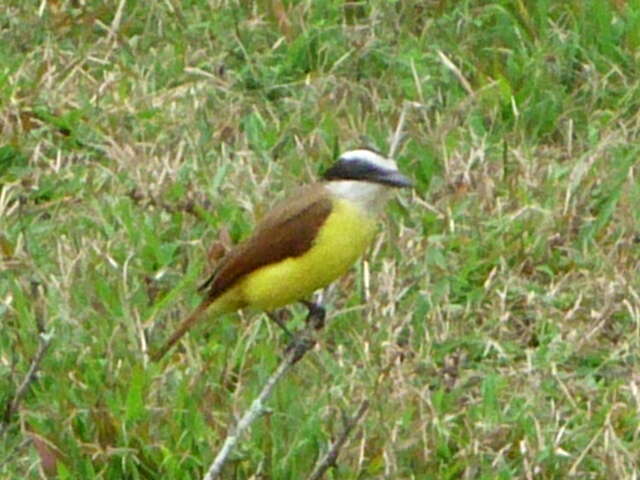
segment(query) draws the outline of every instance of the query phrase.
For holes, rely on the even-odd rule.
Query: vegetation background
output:
[[[255,424],[227,467],[226,478],[299,479],[306,476],[362,399],[370,399],[370,410],[341,453],[330,479],[425,478],[635,478],[640,476],[640,194],[638,162],[640,123],[640,1],[636,0],[431,0],[346,2],[335,0],[183,1],[3,0],[0,10],[0,478],[122,479],[201,478],[227,432],[279,361],[286,341],[262,315],[248,313],[198,325],[161,364],[145,364],[143,349],[158,344],[199,300],[194,287],[212,265],[218,239],[242,239],[265,209],[299,181],[310,181],[343,150],[369,142],[386,151],[406,101],[405,141],[397,156],[402,169],[417,181],[417,189],[393,203],[372,253],[326,299],[331,319],[318,344],[279,386],[270,402],[271,412]],[[305,310],[294,306],[291,325],[301,325]],[[38,373],[16,396],[32,365]]]

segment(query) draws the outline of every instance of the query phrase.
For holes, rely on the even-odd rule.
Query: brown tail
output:
[[[205,298],[195,310],[181,322],[176,330],[160,349],[152,353],[150,357],[152,361],[159,361],[182,337],[201,316],[206,310],[212,302],[208,299]]]

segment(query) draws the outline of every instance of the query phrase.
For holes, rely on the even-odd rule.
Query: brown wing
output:
[[[331,201],[327,196],[323,186],[318,183],[300,189],[290,198],[281,203],[266,215],[249,238],[232,249],[221,261],[217,269],[199,289],[206,290],[207,300],[212,301],[243,276],[264,266],[276,263],[286,258],[300,256],[311,247],[317,232],[328,216],[332,207]]]

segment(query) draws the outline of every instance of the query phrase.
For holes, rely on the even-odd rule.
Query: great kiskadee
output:
[[[294,302],[306,299],[315,291],[326,286],[345,273],[370,245],[376,233],[376,216],[386,201],[390,190],[395,187],[411,187],[413,182],[399,172],[395,162],[366,148],[345,152],[323,175],[323,181],[299,188],[291,197],[278,205],[264,217],[250,237],[230,250],[221,260],[215,270],[200,288],[204,296],[199,306],[181,322],[175,333],[152,357],[158,360],[174,345],[206,310],[217,316],[250,306],[268,312]]]

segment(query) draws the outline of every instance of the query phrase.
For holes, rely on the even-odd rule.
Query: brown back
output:
[[[251,236],[236,246],[222,258],[218,267],[199,289],[205,291],[207,300],[212,301],[242,277],[264,266],[281,261],[287,258],[300,256],[311,247],[317,232],[331,212],[332,204],[322,184],[314,184],[299,189],[290,197],[271,210],[258,225]]]

